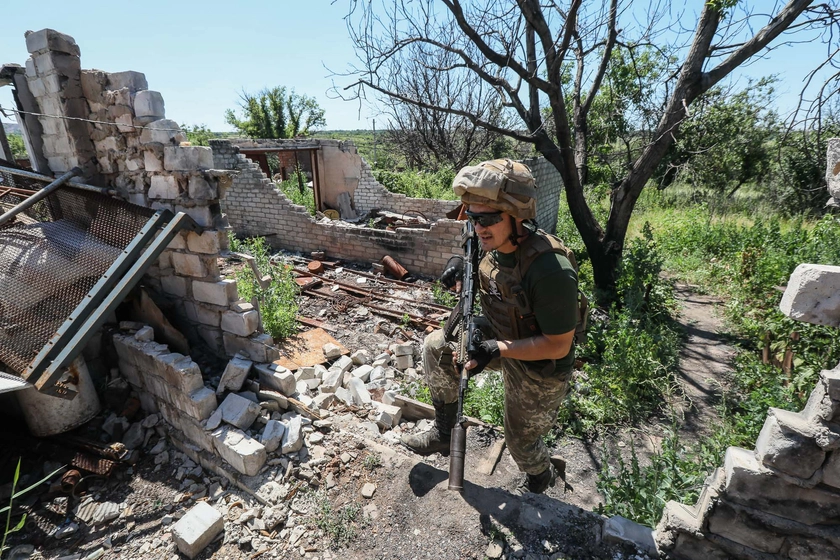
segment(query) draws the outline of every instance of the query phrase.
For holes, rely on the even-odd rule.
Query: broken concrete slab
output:
[[[286,424],[286,429],[282,438],[282,446],[281,450],[283,454],[294,453],[300,450],[304,444],[302,431],[303,421],[303,417],[297,415],[290,418]]]
[[[756,442],[755,455],[764,465],[772,467],[786,474],[803,479],[810,479],[820,467],[825,459],[825,453],[816,443],[813,438],[814,429],[801,415],[779,409],[771,408]]]
[[[805,264],[800,264],[791,275],[784,294],[779,305],[782,312],[791,318],[809,323],[836,327],[840,326],[840,267],[827,265]]]
[[[326,359],[331,359],[338,358],[341,354],[341,348],[337,345],[333,343],[328,343],[322,346],[322,350]]]
[[[362,383],[367,383],[371,376],[371,374],[375,368],[369,365],[363,365],[356,368],[351,371],[351,375],[355,378],[361,379]],[[384,370],[383,372],[383,378],[384,376]]]
[[[621,516],[613,516],[605,522],[603,530],[603,537],[605,541],[631,544],[637,548],[654,556],[658,556],[656,545],[653,535],[653,530]]]
[[[198,502],[172,527],[172,537],[177,546],[179,551],[190,559],[194,558],[215,539],[218,534],[224,530],[224,519],[220,512],[206,502]]]
[[[354,378],[349,381],[348,388],[350,392],[354,403],[361,406],[370,404],[372,400],[370,393],[365,387],[364,382],[359,378]]]
[[[266,424],[261,437],[261,442],[265,447],[268,452],[275,451],[281,444],[287,427],[281,422],[276,420],[269,420]]]

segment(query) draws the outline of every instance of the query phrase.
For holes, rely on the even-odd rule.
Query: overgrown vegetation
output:
[[[418,172],[413,170],[403,171],[391,171],[383,169],[374,169],[373,173],[376,180],[390,191],[408,196],[407,197],[449,200],[455,200],[456,197],[452,189],[452,181],[456,173],[451,169],[443,168],[433,172]]]
[[[297,205],[304,206],[310,214],[314,216],[316,211],[315,204],[314,195],[311,189],[307,185],[307,180],[301,171],[298,170],[290,174],[287,180],[276,183],[277,188],[281,190],[290,201]]]
[[[230,237],[230,251],[244,253],[254,256],[261,274],[271,276],[272,280],[268,288],[261,288],[253,272],[248,265],[237,270],[235,277],[240,297],[249,302],[256,297],[265,331],[277,340],[294,335],[297,331],[296,319],[298,308],[296,298],[298,291],[292,272],[292,266],[274,261],[270,257],[269,249],[263,237],[238,240],[231,232]]]

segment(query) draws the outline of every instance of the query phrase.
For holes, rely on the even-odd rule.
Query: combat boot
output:
[[[549,487],[553,487],[555,484],[557,472],[553,464],[549,462],[549,467],[541,473],[536,475],[527,474],[520,484],[512,493],[521,496],[527,493],[540,494],[545,492]]]
[[[449,455],[450,448],[451,432],[457,420],[457,403],[446,404],[439,402],[433,402],[435,410],[435,422],[432,428],[419,434],[411,434],[402,436],[401,443],[412,451],[423,456],[439,453],[445,456]]]

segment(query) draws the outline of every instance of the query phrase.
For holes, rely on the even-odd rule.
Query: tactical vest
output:
[[[541,230],[526,237],[518,246],[516,264],[513,268],[499,265],[493,253],[488,253],[479,264],[480,298],[483,314],[491,324],[496,336],[503,339],[515,340],[542,334],[529,300],[522,287],[523,280],[531,264],[542,254],[550,252],[559,254],[569,259],[573,267],[577,271],[573,253],[556,237]]]

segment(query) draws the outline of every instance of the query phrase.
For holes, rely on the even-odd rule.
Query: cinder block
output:
[[[250,400],[236,394],[228,394],[227,396],[219,407],[224,421],[240,429],[245,430],[249,428],[259,414],[260,410],[260,406],[256,403]]]
[[[198,255],[176,252],[171,253],[171,262],[177,274],[184,276],[188,276],[202,278],[207,276],[207,271]]]
[[[149,199],[164,199],[169,200],[176,199],[180,196],[177,180],[172,175],[153,175],[151,178],[151,184],[148,195]]]
[[[803,479],[810,479],[822,464],[825,457],[825,453],[814,440],[815,430],[800,414],[775,408],[771,408],[767,418],[756,442],[755,454],[757,459],[765,465],[772,467],[786,474]]]
[[[207,230],[199,234],[195,232],[189,232],[187,238],[187,244],[190,251],[196,253],[217,255],[220,251],[220,241],[219,243],[220,233],[218,230]]]
[[[220,512],[206,502],[197,502],[181,519],[176,522],[172,529],[172,537],[180,552],[192,560],[214,540],[217,535],[224,530],[224,519]]]
[[[230,311],[223,312],[221,318],[221,330],[242,336],[248,336],[255,332],[259,325],[259,314],[256,310],[253,310],[242,313]]]
[[[238,300],[238,294],[235,280],[226,279],[219,282],[212,283],[208,282],[194,281],[192,284],[193,296],[197,301],[226,307],[229,303]]]
[[[186,136],[181,130],[177,122],[167,119],[163,119],[149,123],[142,131],[140,137],[141,145],[156,143],[172,146],[171,145],[176,142],[186,141]]]
[[[168,146],[164,148],[164,169],[171,171],[191,171],[199,169],[209,169],[213,167],[212,152],[209,147],[197,146]]]
[[[725,501],[721,501],[717,505],[708,520],[709,531],[735,542],[760,551],[773,554],[778,553],[785,541],[785,537],[765,528],[765,524],[760,520],[749,515],[749,510],[744,508],[736,509]]]
[[[224,391],[229,390],[235,392],[240,391],[251,369],[253,362],[240,356],[234,356],[229,362],[223,373],[217,389],[217,394],[221,395]]]
[[[143,91],[138,91],[134,100],[134,109],[135,115],[139,118],[152,118],[152,121],[159,120],[165,118],[165,105],[162,95],[156,91],[145,90]]]
[[[254,367],[258,373],[260,385],[264,388],[277,391],[286,396],[292,396],[296,391],[296,382],[294,376],[288,369],[272,364],[266,364],[255,364]]]
[[[37,53],[48,50],[78,56],[80,56],[80,50],[73,37],[51,29],[43,29],[38,31],[32,32],[26,35],[26,48],[29,53]]]
[[[189,196],[191,199],[205,201],[219,198],[215,182],[211,183],[200,176],[192,175],[189,179],[189,186],[188,184]]]
[[[231,426],[223,426],[212,433],[214,444],[218,453],[239,472],[248,476],[255,476],[266,462],[266,450],[263,445],[240,430]]]

